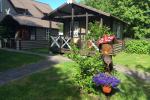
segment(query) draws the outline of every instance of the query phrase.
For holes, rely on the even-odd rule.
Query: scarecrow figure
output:
[[[114,35],[110,36],[108,35],[104,35],[102,38],[97,41],[97,46],[98,44],[99,51],[101,54],[102,59],[105,67],[105,72],[108,72],[110,74],[113,69],[112,54],[113,56],[113,45],[116,40],[116,37]]]

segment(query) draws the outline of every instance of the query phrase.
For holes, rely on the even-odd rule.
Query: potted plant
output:
[[[117,87],[119,85],[120,81],[120,80],[113,76],[108,75],[110,74],[101,73],[93,77],[93,82],[98,86],[102,86],[102,88],[103,92],[107,94],[111,93],[112,89]]]

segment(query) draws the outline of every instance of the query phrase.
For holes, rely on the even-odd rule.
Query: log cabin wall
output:
[[[20,45],[19,46],[21,47],[18,47],[22,50],[32,49],[37,48],[48,48],[48,41],[44,40],[40,40],[36,41],[20,41]]]

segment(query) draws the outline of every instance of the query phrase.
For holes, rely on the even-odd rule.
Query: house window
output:
[[[118,39],[122,39],[123,29],[123,25],[122,24],[118,22],[114,22],[113,25],[113,31]]]
[[[78,38],[79,36],[79,22],[77,21],[74,22],[74,26],[73,29],[74,27],[73,33],[73,37]],[[70,22],[70,36],[72,36],[72,24]]]
[[[29,29],[30,35],[30,40],[36,40],[36,28],[31,28]]]
[[[50,29],[46,29],[46,40],[49,40],[50,36],[51,29],[50,31]]]
[[[73,34],[74,32],[73,37],[79,37],[79,22],[75,21],[77,22],[74,22],[74,31]]]
[[[2,12],[2,0],[0,0],[0,12]]]

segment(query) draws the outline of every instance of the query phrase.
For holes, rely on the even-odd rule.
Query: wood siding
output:
[[[30,49],[39,48],[43,48],[48,47],[48,41],[44,40],[41,40],[37,41],[20,41],[20,47],[21,45],[20,49],[23,50]]]
[[[42,28],[36,28],[36,40],[46,40],[46,29]]]

